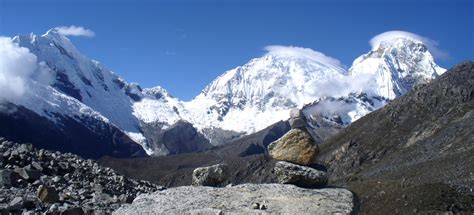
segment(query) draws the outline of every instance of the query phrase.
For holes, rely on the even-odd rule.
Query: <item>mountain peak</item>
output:
[[[41,36],[51,36],[60,35],[59,31],[55,28],[51,28],[53,29],[50,29],[44,34]]]
[[[169,97],[174,98],[166,89],[160,86],[154,86],[156,87],[148,88],[143,89],[143,92],[146,94],[153,96],[157,99],[159,99],[163,97]]]
[[[423,49],[423,51],[427,51],[427,48],[423,41],[401,35],[400,36],[391,38],[381,41],[375,46],[373,50],[387,49],[391,48],[402,47],[412,47],[416,46],[424,48]]]
[[[434,42],[429,39],[409,32],[401,31],[389,31],[378,35],[374,37],[370,40],[370,45],[372,46],[372,50],[377,50],[380,48],[384,48],[396,46],[408,46],[416,44],[425,46]]]
[[[66,42],[69,44],[70,44],[70,40],[65,36],[58,31],[57,29],[53,28],[54,29],[49,29],[46,33],[41,36],[44,38],[46,38],[63,43]],[[72,47],[72,44],[71,45]]]
[[[434,58],[428,49],[428,45],[432,42],[427,39],[411,33],[398,31],[392,31],[378,35],[371,40],[372,50],[355,59],[349,71],[351,75],[356,76],[367,75],[372,77],[370,84],[374,86],[375,91],[374,94],[387,99],[393,99],[406,93],[416,85],[422,83],[426,83],[444,73],[445,69],[441,68],[434,62]]]

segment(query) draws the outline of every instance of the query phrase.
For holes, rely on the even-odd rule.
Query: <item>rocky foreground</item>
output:
[[[275,173],[279,179],[280,184],[245,184],[234,186],[229,181],[231,170],[227,164],[222,164],[206,167],[197,168],[193,173],[193,186],[184,186],[166,189],[149,182],[132,180],[116,173],[112,169],[99,166],[94,160],[86,160],[72,154],[56,152],[41,149],[37,150],[31,144],[17,144],[0,138],[0,214],[37,214],[41,213],[54,214],[138,214],[148,213],[169,214],[290,214],[302,213],[307,214],[349,214],[355,212],[354,194],[348,190],[340,188],[324,188],[327,182],[327,177],[326,173],[307,166],[302,166],[284,161],[278,162],[274,169]],[[304,186],[317,187],[317,189],[301,188]],[[298,141],[292,145],[299,145]]]
[[[290,124],[292,129],[279,139],[271,143],[268,147],[270,156],[277,161],[273,167],[273,171],[279,183],[259,184],[250,183],[233,186],[229,180],[231,176],[230,167],[226,164],[220,164],[197,168],[193,171],[192,186],[183,186],[164,190],[149,194],[140,195],[129,205],[124,205],[113,213],[118,214],[145,214],[149,213],[168,214],[306,214],[349,214],[356,213],[353,193],[347,189],[339,188],[325,188],[328,181],[328,174],[323,170],[315,168],[313,163],[318,154],[319,150],[313,139],[304,127],[305,120],[300,110],[293,110],[291,116],[294,120]]]
[[[138,196],[131,205],[124,205],[113,214],[191,214],[290,214],[351,214],[354,210],[353,195],[349,190],[337,188],[309,189],[300,188],[289,184],[245,184],[235,186],[220,188],[201,186],[185,186],[168,189],[151,194],[143,195]]]
[[[136,196],[141,193],[149,193],[163,188],[148,182],[132,180],[116,173],[112,169],[99,166],[94,160],[85,160],[75,155],[68,153],[62,153],[44,150],[38,150],[27,144],[17,144],[0,138],[0,214],[50,213],[55,214],[108,214],[125,203],[131,203]]]

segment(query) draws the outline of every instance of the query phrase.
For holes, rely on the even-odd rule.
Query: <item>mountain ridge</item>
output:
[[[153,88],[143,89],[137,84],[127,82],[103,66],[99,62],[88,58],[79,52],[69,40],[55,30],[50,30],[40,37],[33,34],[14,37],[13,42],[28,49],[50,68],[53,81],[50,85],[39,85],[32,94],[34,98],[19,104],[32,110],[42,116],[54,121],[54,114],[59,114],[81,122],[81,118],[93,118],[117,128],[143,147],[147,154],[164,155],[172,153],[160,137],[170,129],[175,129],[174,124],[184,120],[188,122],[198,133],[204,136],[211,145],[222,145],[239,136],[256,132],[274,123],[287,119],[290,108],[306,108],[305,113],[313,119],[317,115],[345,126],[408,91],[416,84],[428,82],[444,70],[438,67],[433,67],[437,72],[428,77],[416,75],[422,73],[429,73],[427,65],[436,65],[432,56],[423,44],[393,47],[384,58],[376,58],[381,65],[400,56],[399,50],[419,53],[419,58],[406,58],[402,67],[385,67],[369,74],[359,74],[357,67],[353,66],[347,70],[338,61],[319,52],[304,48],[276,46],[267,47],[268,53],[261,57],[252,59],[247,64],[228,71],[215,79],[194,99],[188,102],[184,102],[174,97],[166,90],[158,86]],[[387,86],[379,84],[380,74],[394,74],[392,82],[397,84],[397,88],[390,88],[394,93],[385,97],[376,91]],[[199,137],[189,149],[203,149],[209,147]],[[344,106],[336,112],[327,111],[328,106]],[[359,59],[356,65],[365,64],[373,66],[373,60],[369,63]],[[405,73],[413,74],[405,80],[398,77]],[[187,152],[180,149],[175,152]]]

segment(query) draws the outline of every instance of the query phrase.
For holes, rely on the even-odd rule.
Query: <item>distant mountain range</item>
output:
[[[458,65],[428,84],[418,85],[408,93],[395,99],[383,107],[361,118],[326,138],[319,146],[320,151],[313,166],[327,170],[330,186],[348,188],[357,196],[355,201],[359,203],[358,214],[468,214],[474,211],[472,192],[474,165],[474,106],[474,61],[469,61]],[[278,122],[258,132],[236,139],[232,143],[206,151],[140,159],[129,159],[105,157],[99,160],[102,165],[110,167],[132,178],[148,180],[169,187],[190,185],[192,181],[192,174],[195,168],[222,163],[228,164],[232,170],[229,181],[233,184],[258,183],[274,183],[278,181],[274,173],[274,168],[277,161],[268,156],[267,145],[282,136],[290,129],[288,122]],[[312,130],[319,130],[323,127],[316,127]]]
[[[8,110],[0,112],[0,135],[19,142],[30,142],[44,148],[76,153],[82,156],[95,158],[105,155],[121,157],[173,154],[206,150],[214,146],[226,144],[239,137],[257,132],[279,121],[287,120],[291,108],[301,108],[308,117],[310,125],[316,128],[322,125],[344,127],[365,115],[383,106],[388,102],[408,92],[416,85],[426,83],[442,74],[445,70],[436,64],[426,45],[416,39],[402,36],[383,41],[373,50],[357,58],[348,70],[337,61],[314,50],[296,47],[267,46],[268,53],[261,57],[250,60],[247,64],[228,71],[215,79],[193,100],[186,102],[174,97],[162,87],[143,89],[137,84],[127,82],[96,61],[86,57],[64,36],[53,29],[40,36],[33,34],[13,37],[12,42],[29,50],[47,68],[53,80],[45,85],[34,81],[21,99],[4,102]]]

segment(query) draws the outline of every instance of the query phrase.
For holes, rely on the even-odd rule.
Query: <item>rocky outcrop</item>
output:
[[[319,151],[318,147],[311,136],[307,131],[300,129],[292,129],[283,136],[283,137],[271,143],[268,147],[269,155],[276,160],[286,161],[302,165],[308,165],[312,163],[315,159]]]
[[[147,138],[148,144],[152,148],[154,152],[151,156],[161,156],[165,155],[195,152],[203,151],[212,147],[209,141],[190,123],[183,120],[180,120],[173,124],[168,127],[164,128],[163,123],[153,122],[155,123],[148,123],[142,122],[141,124],[144,134]]]
[[[198,168],[193,171],[193,174],[192,185],[199,186],[221,186],[228,178],[230,174],[230,172],[229,167],[225,164],[219,164],[211,166]]]
[[[280,161],[276,163],[274,170],[277,177],[279,183],[284,184],[293,184],[302,187],[321,187],[327,185],[328,180],[328,176],[326,172],[309,167],[297,165],[284,161]]]
[[[197,186],[185,186],[168,189],[150,194],[139,195],[132,204],[123,206],[113,213],[116,214],[138,214],[148,212],[153,212],[159,214],[350,214],[354,212],[353,194],[349,190],[336,188],[316,189],[306,189],[297,187],[293,185],[273,184],[245,184],[231,187],[220,188]],[[257,208],[254,207],[258,204]]]
[[[130,203],[138,193],[152,192],[163,188],[148,182],[131,180],[116,173],[111,169],[102,167],[92,160],[85,160],[75,155],[36,149],[27,144],[18,144],[0,139],[0,214],[16,214],[29,212],[38,213],[68,214],[101,213],[109,213],[124,203]]]

